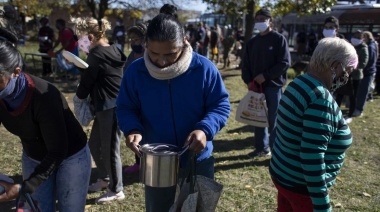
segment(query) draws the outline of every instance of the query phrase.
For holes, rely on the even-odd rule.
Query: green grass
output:
[[[238,102],[246,94],[246,87],[241,79],[239,70],[227,69],[221,71],[226,86],[230,94],[230,100],[232,108],[231,115],[226,126],[216,137],[214,141],[215,171],[216,180],[225,186],[217,208],[219,212],[246,211],[258,212],[265,211],[276,211],[276,190],[271,181],[268,171],[269,158],[249,159],[245,155],[252,150],[253,138],[253,128],[242,124],[235,121],[235,113]],[[334,206],[334,211],[341,211],[380,212],[380,153],[380,105],[380,99],[376,98],[373,102],[366,105],[363,118],[355,118],[350,125],[354,138],[353,144],[347,153],[344,165],[337,181],[330,191],[330,198]],[[127,198],[122,201],[105,205],[95,205],[93,200],[102,193],[88,194],[87,211],[145,211],[143,186],[138,181],[138,174],[130,176],[124,176],[124,192]],[[0,149],[2,153],[0,157],[0,172],[9,175],[19,183],[21,179],[21,145],[18,138],[6,132],[4,128],[0,126],[0,135],[2,139],[0,143]],[[70,102],[74,91],[66,88],[76,86],[64,81],[52,81],[63,90],[66,97]],[[130,165],[134,163],[133,155],[122,142],[122,160],[124,165]],[[0,204],[0,211],[9,211],[14,206],[14,202]],[[96,169],[94,169],[92,180],[96,180]],[[89,133],[90,128],[84,129]]]

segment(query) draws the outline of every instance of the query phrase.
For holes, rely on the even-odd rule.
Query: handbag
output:
[[[235,120],[239,122],[257,127],[269,127],[268,118],[268,111],[266,102],[265,95],[262,91],[262,85],[260,85],[260,92],[254,92],[254,82],[252,81],[251,85],[247,94],[243,98],[240,102],[237,108]]]
[[[194,153],[190,153],[189,158],[189,162],[187,178],[182,179],[180,186],[180,191],[174,203],[168,212],[206,212],[215,211],[218,202],[222,193],[223,185],[210,178],[200,175],[196,175],[196,161]],[[186,179],[186,183],[184,183],[185,179]]]
[[[91,99],[89,96],[85,99],[80,99],[75,95],[73,98],[74,109],[74,113],[79,123],[83,126],[88,126],[93,119],[94,119],[94,115],[93,110],[91,107]]]

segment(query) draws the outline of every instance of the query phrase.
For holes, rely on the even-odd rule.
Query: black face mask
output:
[[[136,53],[142,53],[144,49],[144,46],[140,44],[138,45],[131,45],[132,51]]]

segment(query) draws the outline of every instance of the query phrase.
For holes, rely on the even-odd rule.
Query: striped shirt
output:
[[[330,202],[328,194],[328,188],[333,185],[342,166],[346,151],[349,147],[352,141],[352,137],[351,132],[342,115],[341,111],[328,90],[318,81],[307,74],[303,74],[288,85],[283,95],[278,109],[277,126],[276,133],[277,137],[272,152],[272,158],[270,164],[270,173],[274,181],[285,188],[294,192],[311,196],[314,207],[314,211],[330,211]]]

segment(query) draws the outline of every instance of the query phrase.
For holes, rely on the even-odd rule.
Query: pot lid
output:
[[[142,146],[141,145],[140,151],[144,152],[142,153],[157,155],[177,155],[179,152],[179,150],[177,146],[173,145],[160,143],[155,143],[157,144],[146,144]]]

